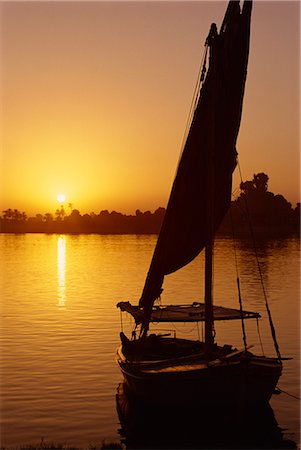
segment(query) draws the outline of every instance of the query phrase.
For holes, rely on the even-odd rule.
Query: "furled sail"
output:
[[[144,310],[146,324],[149,319],[153,303],[160,295],[164,277],[191,262],[205,246],[208,238],[208,225],[207,210],[212,211],[213,234],[215,233],[228,209],[231,201],[232,173],[236,165],[236,141],[240,124],[249,49],[250,22],[252,1],[246,0],[241,10],[239,1],[230,1],[219,34],[214,23],[211,27],[207,42],[210,49],[209,68],[201,89],[187,138],[180,161],[156,247],[139,304]],[[208,190],[210,172],[210,194]],[[209,209],[208,201],[213,205]]]

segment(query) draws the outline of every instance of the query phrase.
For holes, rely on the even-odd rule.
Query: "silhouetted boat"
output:
[[[128,302],[121,302],[116,306],[129,313],[135,318],[136,327],[131,340],[121,333],[121,345],[117,352],[117,360],[130,393],[143,401],[161,403],[202,401],[202,403],[236,404],[242,401],[248,404],[269,401],[282,372],[282,363],[269,308],[266,302],[277,357],[273,358],[255,355],[249,351],[245,340],[244,319],[260,317],[258,313],[242,310],[238,279],[239,310],[213,306],[212,298],[213,246],[214,236],[230,205],[231,199],[232,173],[236,165],[236,142],[240,123],[249,49],[250,22],[252,1],[245,1],[241,10],[239,1],[230,1],[220,31],[212,24],[206,42],[205,58],[191,123],[150,267],[138,306],[133,306]],[[191,305],[154,306],[154,302],[161,296],[164,276],[178,270],[192,261],[205,248],[205,303],[196,302]],[[149,333],[150,322],[205,322],[205,342]],[[245,348],[238,350],[230,345],[218,346],[214,341],[214,320],[241,320]],[[207,49],[209,53],[209,67],[206,74]]]

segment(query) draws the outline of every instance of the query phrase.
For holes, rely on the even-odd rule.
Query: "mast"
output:
[[[209,158],[208,177],[207,185],[208,187],[207,220],[207,227],[208,239],[205,248],[205,352],[207,359],[211,356],[214,343],[213,327],[214,323],[213,314],[213,285],[212,281],[213,277],[213,259],[214,237],[213,219],[214,211],[214,170],[213,163],[214,135],[212,134],[211,150]],[[214,128],[214,124],[212,124],[212,128]]]
[[[207,191],[206,218],[206,231],[207,237],[205,249],[205,352],[207,359],[211,356],[214,343],[214,335],[213,330],[214,326],[213,309],[213,259],[214,237],[214,212],[215,182],[214,157],[215,152],[216,112],[216,96],[214,89],[211,106],[209,112],[210,117],[209,126],[208,153],[207,180],[206,185]],[[210,59],[212,62],[212,75],[215,86],[217,86],[217,73],[216,62],[211,60],[216,56],[218,35],[216,26],[213,22],[208,36],[206,42],[210,49]]]
[[[214,344],[213,325],[213,311],[212,290],[213,256],[213,238],[209,241],[211,242],[206,245],[205,252],[205,353],[207,358],[211,357],[212,349]]]

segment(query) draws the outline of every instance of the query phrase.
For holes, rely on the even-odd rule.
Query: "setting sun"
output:
[[[66,198],[64,194],[61,193],[57,195],[57,201],[61,203],[65,202]]]
[[[111,2],[8,2],[3,2],[3,21],[5,25],[2,32],[3,102],[0,160],[2,165],[0,210],[18,209],[31,216],[39,213],[52,212],[65,203],[74,202],[81,214],[106,210],[132,214],[138,209],[154,211],[166,205],[176,169],[200,63],[203,57],[203,46],[213,19],[219,23],[223,19],[225,2]],[[299,2],[258,2],[254,3],[250,56],[251,61],[247,80],[243,114],[237,147],[244,180],[251,180],[255,173],[265,172],[270,177],[269,189],[276,194],[281,194],[294,206],[299,200],[299,101]],[[239,190],[240,176],[238,172],[234,174],[233,189]]]

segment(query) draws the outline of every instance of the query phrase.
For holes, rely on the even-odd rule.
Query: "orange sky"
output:
[[[70,202],[83,213],[105,209],[134,214],[136,209],[153,210],[166,204],[178,161],[192,97],[203,52],[203,45],[212,20],[220,26],[227,2],[204,1],[186,2],[13,2],[2,2],[2,86],[3,113],[1,193],[0,209],[17,208],[30,214],[38,212],[54,212],[58,205],[56,198],[59,192],[66,194],[66,204]],[[249,66],[241,128],[237,146],[244,180],[251,179],[254,173],[264,171],[270,176],[269,191],[282,194],[294,205],[299,199],[299,59],[300,3],[296,1],[254,1]],[[233,190],[240,184],[235,174]]]

